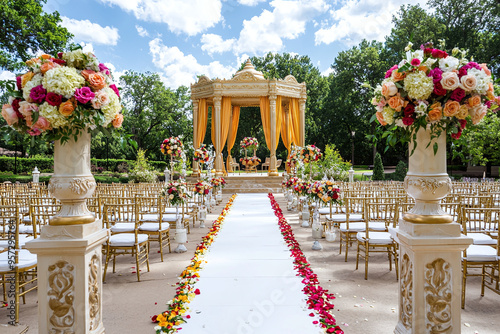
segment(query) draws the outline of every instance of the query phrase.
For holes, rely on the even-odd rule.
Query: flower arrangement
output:
[[[308,181],[300,179],[299,178],[295,184],[294,183],[293,189],[294,193],[299,196],[304,195],[306,195],[308,190],[310,186],[310,184]]]
[[[290,154],[287,158],[286,163],[287,167],[292,168],[294,168],[297,164],[299,161],[300,155],[302,148],[301,148],[298,146],[293,146],[291,150]]]
[[[226,183],[225,179],[222,177],[218,177],[220,178],[213,178],[211,179],[211,183],[212,187],[217,189],[218,188],[220,187],[221,189],[225,187]]]
[[[209,194],[210,190],[212,187],[211,183],[209,183],[205,181],[199,181],[201,182],[197,182],[193,187],[194,194],[195,193],[196,193],[202,196],[207,195]]]
[[[292,189],[294,185],[298,183],[300,179],[297,177],[291,177],[287,180],[283,180],[283,186],[288,189]]]
[[[160,314],[156,315],[151,318],[152,322],[159,324],[154,327],[156,334],[169,334],[178,332],[179,328],[178,326],[190,319],[190,315],[185,315],[189,308],[188,304],[192,301],[195,296],[201,294],[201,291],[194,286],[199,280],[199,272],[202,268],[202,264],[205,256],[208,252],[211,245],[217,236],[223,224],[225,218],[236,196],[237,195],[233,195],[223,210],[220,216],[214,222],[212,227],[207,235],[203,237],[202,241],[197,247],[194,255],[189,266],[181,273],[180,280],[177,284],[176,294],[172,300],[167,303],[168,309]]]
[[[244,149],[252,150],[256,150],[257,149],[259,145],[258,140],[254,137],[244,137],[242,141],[240,143],[240,147]]]
[[[313,199],[318,198],[324,202],[332,202],[336,203],[341,204],[339,198],[340,189],[332,181],[328,180],[324,181],[317,181],[312,184],[308,191],[312,195]]]
[[[301,149],[300,154],[300,159],[305,163],[309,163],[314,161],[318,161],[322,156],[321,150],[317,147],[314,145],[307,145],[306,147]]]
[[[209,160],[209,154],[208,149],[207,149],[205,144],[201,144],[199,148],[194,151],[194,161],[196,161],[203,164],[207,164]]]
[[[69,52],[59,53],[55,56],[44,54],[26,61],[29,71],[16,78],[16,91],[13,84],[10,90],[9,103],[2,105],[2,115],[10,128],[21,133],[27,133],[32,136],[38,136],[42,135],[49,140],[61,140],[65,142],[72,136],[77,140],[78,134],[85,130],[96,132],[102,131],[106,128],[120,128],[123,121],[122,109],[119,92],[113,81],[109,68],[98,61],[94,54],[77,49]]]
[[[183,182],[179,182],[175,181],[167,184],[162,191],[161,195],[167,197],[170,204],[175,206],[183,204],[189,196],[188,195],[186,184]]]
[[[491,73],[486,64],[478,64],[465,58],[466,52],[455,48],[450,55],[443,50],[434,48],[432,43],[427,43],[421,46],[419,50],[413,51],[411,42],[405,50],[407,55],[399,64],[395,65],[388,70],[382,83],[375,88],[372,104],[376,106],[376,118],[380,124],[390,126],[390,131],[398,131],[398,136],[392,136],[388,139],[394,143],[399,139],[405,143],[420,128],[430,128],[433,137],[437,137],[444,130],[454,139],[459,139],[468,123],[477,124],[483,119],[487,112],[496,109],[500,103],[500,99],[494,95]]]
[[[251,157],[248,157],[240,158],[240,163],[244,166],[251,167],[256,166],[261,163],[261,159],[255,156]]]
[[[183,152],[183,144],[179,137],[175,136],[177,137],[170,137],[164,140],[161,145],[160,147],[162,154],[170,156],[172,158],[176,158],[181,157],[181,156]]]

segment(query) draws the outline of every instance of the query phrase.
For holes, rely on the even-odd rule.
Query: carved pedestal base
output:
[[[26,244],[31,253],[37,254],[38,262],[38,309],[39,333],[44,334],[100,334],[105,332],[102,320],[102,289],[101,246],[108,236],[108,231],[102,228],[102,222],[97,220],[91,224],[63,226],[43,226],[40,237]]]
[[[400,246],[399,262],[400,266],[399,319],[394,333],[400,334],[435,333],[443,333],[452,334],[461,332],[460,314],[461,308],[461,253],[473,240],[460,235],[460,225],[455,223],[445,224],[416,224],[401,220],[397,229],[392,229],[391,233],[397,240]]]

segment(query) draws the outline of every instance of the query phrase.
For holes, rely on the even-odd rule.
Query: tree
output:
[[[385,179],[383,163],[382,162],[381,155],[377,152],[375,156],[374,163],[373,173],[372,180],[376,181]]]
[[[159,147],[164,138],[172,136],[184,135],[183,140],[184,144],[192,140],[192,111],[187,87],[181,86],[175,90],[165,88],[158,74],[149,72],[143,73],[137,73],[133,71],[128,71],[121,78],[122,89],[121,94],[124,107],[124,121],[123,126],[125,133],[129,133],[137,143],[139,148],[146,150],[149,158],[158,160],[162,159]]]
[[[67,29],[59,25],[61,19],[58,12],[50,13],[43,12],[43,5],[48,1],[44,0],[2,0],[0,4],[0,67],[6,70],[11,71],[19,70],[24,66],[24,62],[32,57],[34,52],[41,50],[47,53],[53,54],[64,49],[69,41],[73,36]]]

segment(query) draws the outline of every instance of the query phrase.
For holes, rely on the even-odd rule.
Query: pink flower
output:
[[[49,121],[45,118],[41,116],[40,115],[37,121],[33,126],[33,128],[37,128],[43,131],[51,129],[51,125]]]
[[[419,66],[421,62],[418,58],[415,58],[411,60],[411,65],[414,66]]]
[[[18,121],[18,117],[16,113],[10,104],[4,104],[2,107],[2,111],[1,113],[3,117],[6,121],[9,126],[13,126],[12,125],[17,123]]]
[[[49,105],[54,106],[59,106],[62,102],[62,95],[51,92],[48,92],[45,98],[45,99]]]
[[[397,69],[398,67],[398,65],[395,65],[392,67],[386,72],[385,77],[386,78],[392,77],[391,76],[393,71]]]
[[[21,101],[19,104],[19,110],[20,112],[25,118],[30,119],[33,112],[37,112],[38,110],[38,105],[34,103],[32,103],[25,101]]]
[[[118,97],[120,97],[119,91],[115,84],[111,84],[110,86],[109,84],[109,88],[110,88],[115,92]]]
[[[86,86],[79,89],[76,89],[74,95],[78,102],[85,104],[92,100],[95,96],[95,95],[89,87]]]
[[[109,76],[110,74],[109,68],[105,65],[102,63],[100,63],[99,66],[99,71]]]
[[[440,82],[442,78],[442,75],[443,71],[437,67],[430,71],[428,75],[429,77],[433,77],[433,83]]]
[[[39,85],[31,89],[29,97],[36,103],[42,103],[44,100],[47,92],[45,88],[44,89],[42,85]]]
[[[37,136],[41,134],[41,133],[40,129],[34,128],[29,130],[28,129],[27,133],[32,136]]]
[[[21,91],[22,89],[21,81],[22,82],[21,76],[17,76],[16,79],[16,85],[18,90]]]

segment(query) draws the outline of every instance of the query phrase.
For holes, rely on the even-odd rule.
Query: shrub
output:
[[[148,159],[145,156],[145,151],[139,148],[137,155],[137,159],[133,168],[129,173],[129,177],[130,181],[135,182],[139,182],[150,183],[155,182],[157,178],[154,170],[152,166],[148,163]]]
[[[382,161],[381,155],[377,152],[375,156],[374,162],[374,166],[372,180],[376,181],[385,179],[384,173],[384,169]]]
[[[401,161],[399,161],[393,174],[393,180],[398,181],[404,181],[405,178],[407,173],[407,166],[405,162]]]

